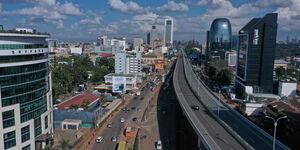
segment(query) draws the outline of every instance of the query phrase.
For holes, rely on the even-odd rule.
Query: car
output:
[[[131,110],[127,109],[126,108],[125,113],[127,113]]]
[[[191,107],[193,108],[191,109],[198,110],[199,110],[199,106],[195,105]]]
[[[144,98],[145,97],[141,97],[140,100],[143,100]]]
[[[136,107],[131,107],[132,110],[136,109]]]
[[[108,122],[107,127],[110,128],[111,128],[113,123],[112,122]]]
[[[99,143],[103,141],[103,137],[102,136],[98,136],[96,139],[96,143]]]
[[[116,136],[112,136],[111,141],[113,142],[117,142],[117,137]]]
[[[138,97],[134,97],[134,100],[138,99],[136,98]]]
[[[141,108],[139,108],[136,110],[140,112],[141,110]]]
[[[123,118],[121,118],[120,122],[121,120],[121,123],[125,122],[125,119]]]
[[[135,117],[131,119],[133,120],[131,121],[137,121],[137,118]]]
[[[156,142],[156,149],[161,150],[162,148],[162,144],[161,140],[160,140]]]

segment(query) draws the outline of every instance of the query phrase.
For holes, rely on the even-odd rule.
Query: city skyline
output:
[[[209,28],[211,22],[216,18],[224,17],[229,19],[232,24],[234,34],[253,17],[261,17],[264,13],[278,12],[278,28],[277,41],[284,41],[289,32],[290,37],[296,37],[300,31],[297,27],[300,23],[299,19],[300,13],[300,4],[295,0],[281,1],[275,0],[261,0],[257,1],[235,0],[230,1],[226,0],[185,0],[179,1],[155,0],[151,1],[147,0],[109,0],[102,2],[93,0],[88,3],[78,0],[70,2],[62,0],[36,0],[32,1],[28,0],[0,0],[0,6],[1,24],[6,29],[11,29],[19,27],[24,27],[33,28],[43,32],[49,32],[53,38],[57,38],[61,41],[93,41],[99,36],[107,34],[111,36],[142,37],[146,40],[146,33],[150,30],[152,25],[156,25],[160,28],[163,29],[165,19],[171,16],[174,20],[174,40],[189,40],[194,39],[200,41],[205,41],[206,32]]]

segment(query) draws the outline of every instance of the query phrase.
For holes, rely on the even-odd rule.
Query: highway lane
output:
[[[222,120],[228,125],[242,138],[249,144],[254,148],[260,150],[268,150],[272,149],[272,145],[273,143],[272,139],[274,139],[266,133],[263,134],[263,133],[259,131],[257,126],[255,127],[251,125],[245,120],[247,118],[243,118],[237,115],[236,112],[232,112],[235,110],[229,109],[222,103],[221,104],[221,108],[219,113],[220,115],[220,119]],[[202,83],[203,82],[198,82],[201,83],[197,90],[201,93],[201,101],[211,102],[211,105],[215,105],[214,109],[213,110],[216,115],[218,114],[217,109],[218,99],[212,95]],[[289,148],[281,144],[277,143],[276,145],[276,149],[281,150],[287,149]]]
[[[115,114],[111,121],[113,122],[112,128],[109,128],[105,127],[105,129],[99,135],[104,137],[104,141],[100,143],[94,143],[94,144],[91,149],[94,150],[113,150],[115,149],[117,144],[120,140],[120,135],[123,134],[123,131],[126,126],[130,124],[136,123],[132,121],[132,118],[137,117],[137,121],[140,122],[142,113],[145,109],[145,104],[147,104],[150,97],[152,93],[149,86],[145,86],[147,87],[142,91],[141,92],[140,96],[135,96],[138,98],[129,100],[130,102],[125,106],[121,108],[127,107],[127,108],[131,110],[127,113],[121,110]],[[117,136],[118,138],[117,142],[112,142],[111,139],[112,136]],[[122,117],[125,118],[125,122],[123,123],[120,121]],[[132,111],[132,107],[137,107],[133,110]],[[138,111],[138,108],[142,109],[140,110],[142,111]],[[143,100],[140,99],[143,97]],[[107,124],[108,123],[104,124],[106,126]]]
[[[192,119],[196,119],[195,123],[196,122],[197,122],[196,126],[203,126],[209,135],[212,139],[221,149],[234,150],[240,150],[244,149],[221,125],[220,124],[210,116],[206,109],[198,100],[191,90],[185,78],[182,57],[179,56],[177,65],[179,65],[178,68],[177,73],[178,77],[172,80],[177,80],[178,83],[179,81],[180,89],[180,90],[187,101],[189,108],[185,108],[187,109],[191,109],[191,106],[195,105],[199,106],[200,110],[192,110],[193,112],[196,116],[196,118],[189,118]]]

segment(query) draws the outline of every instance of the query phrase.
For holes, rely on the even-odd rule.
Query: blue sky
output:
[[[278,40],[284,40],[289,32],[291,38],[298,37],[300,40],[300,0],[67,0],[0,0],[0,24],[3,24],[5,29],[10,29],[18,27],[25,27],[37,29],[39,31],[51,33],[52,37],[64,41],[94,41],[99,36],[106,34],[111,37],[125,36],[129,39],[133,37],[141,37],[145,38],[146,32],[150,30],[151,25],[157,25],[161,30],[165,18],[173,17],[174,21],[174,40],[189,40],[193,39],[201,41],[205,41],[205,33],[210,27],[211,22],[216,18],[225,17],[231,21],[234,34],[254,17],[262,17],[267,13],[276,12],[279,14],[278,21]]]

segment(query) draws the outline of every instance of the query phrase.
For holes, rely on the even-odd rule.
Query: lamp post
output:
[[[275,150],[276,136],[276,131],[277,123],[280,119],[284,119],[288,117],[287,116],[283,116],[278,118],[279,119],[274,119],[273,117],[267,116],[265,117],[268,118],[269,118],[273,120],[274,122],[274,130],[273,143],[273,150]]]

